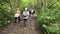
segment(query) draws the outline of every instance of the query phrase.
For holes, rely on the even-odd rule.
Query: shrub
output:
[[[56,9],[46,9],[44,13],[41,15],[37,14],[37,24],[38,26],[43,28],[45,32],[48,32],[48,34],[60,34],[60,30],[59,32],[60,28],[59,30],[60,26],[60,10]]]
[[[3,8],[0,8],[0,27],[7,25],[7,22],[8,20],[12,20],[13,19],[14,12],[11,11],[10,9],[8,10],[8,8],[7,9],[5,5],[2,5]],[[10,7],[8,6],[8,7]],[[10,12],[9,12],[10,11]]]

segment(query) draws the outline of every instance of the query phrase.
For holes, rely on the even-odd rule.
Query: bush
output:
[[[60,34],[60,30],[59,32],[60,28],[59,30],[60,26],[60,10],[56,9],[46,9],[44,13],[41,15],[37,14],[37,24],[38,26],[43,28],[45,32],[48,32],[48,34]]]
[[[7,9],[5,5],[2,5],[3,8],[0,8],[0,27],[7,25],[8,23],[7,22],[8,20],[12,20],[13,19],[14,12],[12,12],[10,9],[8,10],[8,8]],[[9,6],[8,7],[9,7]]]

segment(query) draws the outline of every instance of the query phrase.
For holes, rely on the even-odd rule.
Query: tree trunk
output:
[[[41,10],[42,10],[43,12],[46,7],[46,0],[37,0],[37,2],[39,5]]]

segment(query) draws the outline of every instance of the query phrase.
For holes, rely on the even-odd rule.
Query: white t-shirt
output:
[[[14,17],[19,17],[20,15],[21,14],[17,14],[17,12]]]
[[[31,10],[31,12],[32,14],[34,10]]]
[[[23,15],[27,17],[23,17],[23,19],[28,19],[29,13],[29,11],[25,11],[24,10]]]

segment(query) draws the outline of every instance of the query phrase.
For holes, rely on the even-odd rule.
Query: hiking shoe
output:
[[[33,26],[32,29],[35,29]]]
[[[25,26],[24,29],[27,29]]]

